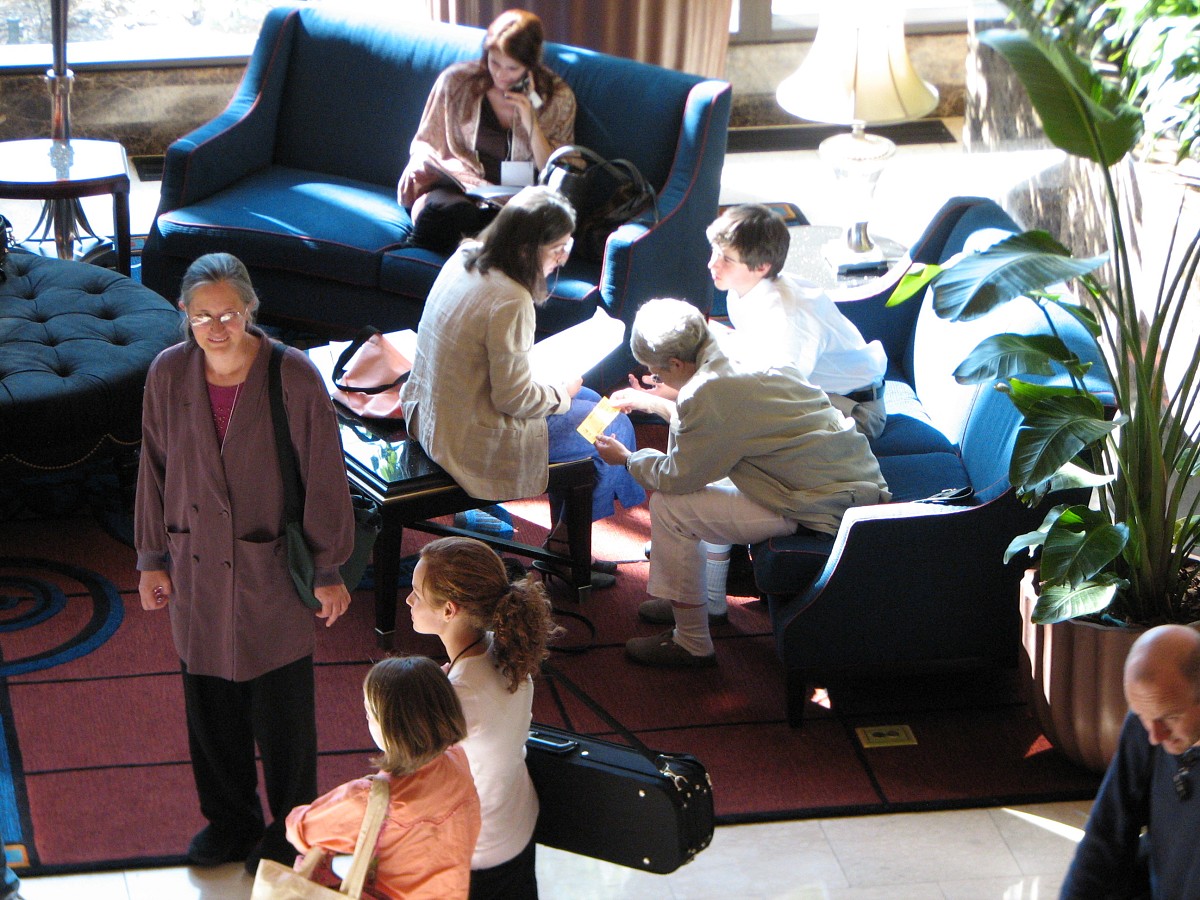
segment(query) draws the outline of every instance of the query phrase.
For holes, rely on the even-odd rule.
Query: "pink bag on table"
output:
[[[337,359],[332,375],[333,386],[337,389],[331,394],[335,399],[359,416],[370,418],[402,418],[400,390],[412,367],[412,362],[403,354],[376,328],[367,325]]]

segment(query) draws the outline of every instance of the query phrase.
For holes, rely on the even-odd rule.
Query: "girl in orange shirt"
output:
[[[302,854],[315,846],[336,854],[352,853],[366,809],[372,778],[386,778],[390,781],[391,801],[376,847],[378,866],[373,879],[369,877],[364,895],[387,900],[443,900],[468,897],[471,858],[480,827],[480,805],[464,750],[454,746],[467,735],[459,699],[441,667],[426,657],[386,658],[372,667],[364,681],[364,705],[370,733],[383,754],[371,762],[380,768],[379,774],[346,783],[307,805],[295,808],[287,817],[287,837]]]

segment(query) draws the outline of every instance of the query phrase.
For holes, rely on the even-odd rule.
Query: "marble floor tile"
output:
[[[851,887],[870,887],[998,876],[1019,876],[1023,873],[987,810],[976,809],[939,813],[920,813],[823,820],[822,826]]]
[[[1081,837],[1091,803],[1079,801],[1074,803],[1054,804],[1042,804],[991,809],[989,813],[1023,873],[1031,875],[1063,874],[1062,860],[1064,856],[1069,860],[1073,855],[1075,847]]]
[[[125,872],[111,872],[22,879],[21,890],[24,900],[103,900],[129,900]]]
[[[197,867],[131,870],[126,873],[129,900],[237,900],[249,900],[253,886],[253,880],[239,863],[232,863],[205,869]]]
[[[1013,878],[971,879],[940,883],[941,896],[948,900],[1054,900],[1058,898],[1062,880],[1061,876],[1032,875]]]

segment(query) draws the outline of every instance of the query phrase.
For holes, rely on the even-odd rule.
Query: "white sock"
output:
[[[731,544],[716,544],[700,541],[706,553],[706,568],[707,611],[711,615],[727,614],[727,582],[730,564]]]
[[[674,641],[690,653],[697,656],[707,656],[714,652],[708,624],[708,611],[706,605],[682,606],[672,604],[675,621]]]

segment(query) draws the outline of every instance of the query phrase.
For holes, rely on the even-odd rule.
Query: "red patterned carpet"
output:
[[[801,730],[786,727],[781,666],[775,653],[764,603],[752,598],[733,599],[729,624],[715,630],[719,668],[684,672],[648,670],[630,663],[623,655],[624,639],[655,630],[635,617],[649,567],[641,552],[650,528],[644,507],[619,514],[595,527],[596,555],[623,561],[616,588],[596,593],[586,605],[562,604],[589,617],[598,630],[594,647],[583,654],[555,653],[554,664],[653,748],[694,753],[711,772],[719,820],[729,822],[986,805],[1091,796],[1098,782],[1048,749],[1021,698],[1014,673],[886,680],[834,692],[828,706],[815,705]],[[188,767],[178,662],[171,645],[167,613],[145,613],[137,602],[133,552],[87,517],[0,522],[0,698],[9,776],[0,787],[0,826],[12,852],[26,853],[30,873],[178,862],[191,835],[202,825]],[[360,590],[349,614],[332,629],[316,628],[322,790],[367,771],[373,750],[361,710],[361,681],[369,665],[384,654],[373,639],[371,594]],[[543,680],[536,694],[535,720],[599,734],[610,731],[581,701]],[[865,750],[857,743],[856,727],[900,725],[911,727],[917,745]],[[545,503],[511,503],[520,539],[537,544],[545,533]],[[440,643],[410,632],[407,607],[400,605],[395,650],[440,655]],[[411,553],[427,536],[407,531],[405,550]],[[586,637],[578,623],[567,619],[570,643]]]

